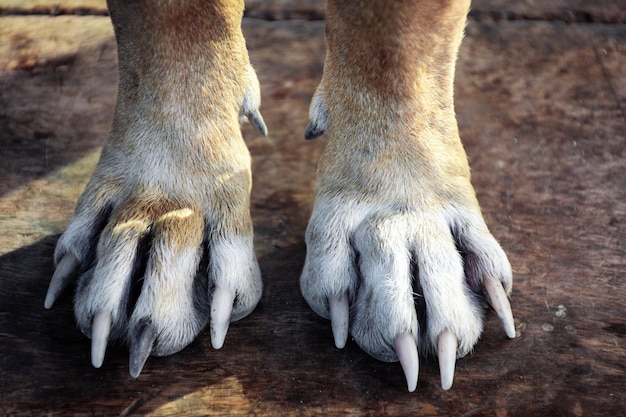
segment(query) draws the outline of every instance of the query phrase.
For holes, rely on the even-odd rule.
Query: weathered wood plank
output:
[[[3,0],[0,3],[0,14],[48,14],[52,15],[67,14],[107,14],[106,0]]]
[[[509,20],[551,20],[572,23],[576,22],[597,23],[626,23],[626,0],[599,0],[595,1],[577,0],[557,0],[537,1],[533,0],[525,1],[491,0],[473,0],[471,16],[478,19]]]

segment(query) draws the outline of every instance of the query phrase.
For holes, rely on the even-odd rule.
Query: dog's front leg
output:
[[[512,276],[508,259],[485,225],[470,180],[469,166],[459,138],[453,103],[454,67],[470,1],[414,1],[392,2],[381,0],[358,2],[328,0],[327,13],[327,54],[323,78],[311,105],[310,122],[305,134],[309,139],[325,132],[329,139],[319,164],[315,207],[306,233],[307,255],[300,285],[307,302],[319,314],[330,319],[337,347],[344,346],[349,332],[363,349],[376,358],[387,361],[401,360],[409,390],[415,390],[418,376],[418,352],[438,354],[444,390],[452,385],[456,357],[466,355],[481,335],[485,300],[498,312],[508,337],[516,336],[507,294],[511,292]]]
[[[108,339],[124,338],[130,346],[130,374],[137,377],[149,355],[166,355],[179,351],[194,339],[210,316],[212,345],[217,348],[222,346],[229,322],[250,314],[261,296],[262,282],[252,243],[252,224],[249,211],[250,176],[250,156],[240,133],[239,118],[247,118],[264,134],[265,126],[258,110],[260,99],[258,81],[249,61],[241,28],[243,2],[193,0],[178,2],[108,0],[118,46],[120,80],[117,104],[111,129],[95,172],[79,200],[72,221],[58,242],[55,254],[56,269],[44,304],[49,309],[72,277],[79,277],[74,304],[76,317],[81,330],[92,339],[92,364],[97,367],[101,366]],[[208,270],[197,271],[202,257],[208,258]]]

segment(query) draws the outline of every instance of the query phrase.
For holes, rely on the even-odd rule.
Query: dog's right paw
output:
[[[58,242],[55,257],[57,264],[45,301],[45,307],[50,308],[66,285],[76,276],[78,282],[74,303],[76,319],[82,332],[92,339],[92,365],[101,367],[108,339],[125,339],[130,348],[130,374],[136,378],[150,354],[161,356],[175,353],[191,343],[204,326],[210,314],[212,344],[217,349],[223,345],[229,323],[250,313],[260,298],[262,287],[259,269],[252,247],[252,235],[219,229],[205,221],[209,217],[197,205],[173,201],[164,196],[141,194],[130,197],[114,186],[92,183],[79,202],[74,219]],[[198,270],[203,256],[208,260],[208,270]]]
[[[50,308],[68,283],[77,278],[74,312],[80,329],[92,339],[92,363],[97,367],[102,364],[108,339],[124,339],[130,347],[130,373],[137,377],[149,355],[169,355],[187,346],[210,319],[211,341],[215,348],[222,347],[230,322],[248,315],[261,298],[262,282],[253,247],[253,233],[249,207],[251,183],[251,159],[240,130],[239,119],[249,120],[263,135],[267,131],[259,111],[260,95],[258,79],[250,64],[241,28],[243,3],[190,2],[184,4],[161,2],[147,9],[135,2],[108,1],[118,43],[120,78],[117,104],[110,132],[94,174],[79,200],[71,223],[58,242],[55,257],[57,267],[49,286],[44,307]]]

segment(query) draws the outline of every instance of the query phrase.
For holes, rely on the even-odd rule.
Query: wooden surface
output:
[[[42,307],[51,272],[54,243],[69,221],[75,201],[92,171],[111,118],[116,90],[115,39],[102,2],[46,1],[25,2],[0,2],[0,304],[0,416],[32,416],[350,415],[429,416],[620,416],[626,411],[626,285],[626,33],[624,1],[570,2],[573,12],[561,1],[534,2],[476,1],[458,63],[456,101],[460,128],[473,170],[473,180],[488,224],[507,252],[515,271],[513,306],[519,337],[508,341],[490,313],[483,336],[472,355],[459,361],[453,389],[442,392],[435,361],[422,362],[417,393],[407,394],[399,364],[379,363],[350,342],[344,350],[334,348],[329,323],[313,314],[299,294],[298,279],[304,256],[303,233],[311,210],[315,165],[325,140],[303,141],[309,100],[323,70],[323,2],[250,2],[244,25],[251,57],[263,87],[263,113],[271,134],[263,139],[246,126],[245,133],[254,161],[253,215],[255,220],[257,251],[266,286],[261,304],[249,318],[231,326],[224,348],[214,352],[206,331],[183,352],[166,358],[150,358],[137,381],[128,376],[126,348],[111,346],[101,370],[90,367],[89,342],[75,327],[69,293],[49,312]],[[68,15],[51,17],[38,14],[52,3]],[[565,25],[558,16],[574,16]]]

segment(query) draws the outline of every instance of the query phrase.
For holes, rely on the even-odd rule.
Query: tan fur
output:
[[[242,233],[251,233],[251,223],[247,214],[250,183],[250,159],[239,129],[239,115],[245,94],[254,80],[249,80],[250,65],[240,25],[243,8],[242,2],[165,2],[157,7],[151,2],[139,1],[132,8],[129,1],[110,6],[120,49],[120,81],[118,102],[113,125],[101,162],[104,170],[124,170],[123,166],[108,166],[109,154],[122,153],[136,164],[146,159],[145,167],[146,179],[138,186],[162,190],[170,197],[192,200],[202,196],[202,208],[208,212],[226,213],[221,206],[225,201],[232,205],[233,216],[220,219],[224,227]],[[160,164],[161,177],[154,175],[154,164]],[[173,180],[186,182],[182,184],[171,184]]]
[[[356,188],[355,182],[343,183],[340,179],[355,175],[374,175],[380,166],[387,164],[386,169],[395,169],[395,183],[409,184],[419,191],[425,185],[435,184],[447,187],[436,192],[447,192],[459,182],[462,188],[470,175],[466,157],[459,140],[453,104],[454,64],[462,36],[469,1],[450,1],[447,6],[433,2],[400,2],[370,1],[370,8],[359,7],[353,2],[328,2],[328,51],[322,83],[324,91],[334,92],[325,98],[331,122],[329,142],[320,166],[320,192],[327,193],[334,192],[329,187],[342,188],[342,192],[367,193],[368,189]],[[366,184],[379,199],[384,197],[378,192],[387,190],[389,181],[381,178],[382,184],[370,183]],[[407,199],[415,199],[420,193],[408,189]],[[450,179],[456,179],[452,184],[446,184]]]
[[[459,138],[453,103],[454,65],[462,37],[470,1],[398,1],[370,0],[366,2],[328,1],[327,8],[327,54],[323,78],[312,104],[308,132],[327,132],[328,142],[319,164],[315,206],[307,231],[307,256],[301,279],[302,292],[313,309],[324,317],[330,317],[329,300],[347,294],[350,306],[350,333],[364,350],[381,360],[398,360],[393,341],[402,333],[412,334],[423,353],[435,352],[439,335],[450,329],[458,339],[460,357],[471,351],[482,330],[482,309],[475,299],[484,279],[497,279],[510,292],[511,270],[505,255],[484,224],[470,179],[468,163]],[[419,319],[415,303],[427,313]]]
[[[258,81],[249,61],[241,28],[243,1],[130,2],[111,0],[109,5],[118,43],[120,79],[117,105],[111,130],[95,172],[78,203],[74,219],[58,243],[55,257],[58,263],[70,252],[83,267],[76,299],[76,313],[80,326],[87,335],[91,335],[91,320],[99,310],[112,315],[112,337],[126,337],[132,341],[144,321],[149,320],[158,333],[153,354],[169,354],[181,349],[193,340],[206,321],[213,291],[216,286],[229,288],[237,298],[232,314],[233,319],[241,318],[253,309],[261,295],[261,278],[252,246],[252,223],[249,211],[249,197],[251,185],[250,156],[240,132],[240,117],[255,117],[256,124],[263,123],[257,110],[260,102]],[[136,261],[135,249],[146,238],[152,239],[142,290],[131,318],[125,314],[130,301],[131,275]],[[201,253],[208,249],[210,271],[199,271],[199,276],[209,284],[194,284]],[[237,262],[237,268],[229,268],[230,262]]]
[[[485,225],[470,180],[469,169],[456,124],[453,99],[454,68],[470,0],[412,1],[327,1],[327,54],[323,78],[311,104],[307,139],[327,133],[327,144],[319,165],[315,207],[306,233],[307,255],[301,278],[302,293],[313,310],[331,319],[337,346],[344,347],[349,331],[364,350],[381,360],[402,360],[410,390],[417,383],[416,345],[424,354],[438,350],[447,363],[442,368],[442,384],[446,390],[452,383],[455,351],[461,357],[472,349],[482,330],[484,298],[496,306],[510,336],[515,333],[506,295],[511,289],[511,270],[505,255]],[[239,131],[239,121],[246,118],[262,133],[267,132],[259,111],[259,84],[249,61],[241,28],[243,2],[234,0],[134,1],[108,0],[118,44],[120,84],[113,124],[96,170],[78,203],[74,217],[58,244],[54,258],[58,264],[45,304],[50,307],[78,264],[80,276],[75,303],[77,320],[84,333],[95,338],[92,347],[93,365],[100,367],[108,337],[127,338],[131,352],[131,374],[137,377],[149,353],[160,355],[176,352],[192,341],[210,317],[213,346],[220,348],[229,323],[250,313],[261,297],[262,283],[252,244],[252,223],[249,211],[251,179],[250,156]],[[133,280],[144,279],[140,293],[133,300]],[[208,271],[196,271],[202,255],[208,256]],[[139,265],[145,265],[143,276],[135,276]],[[147,251],[144,261],[137,247]]]

